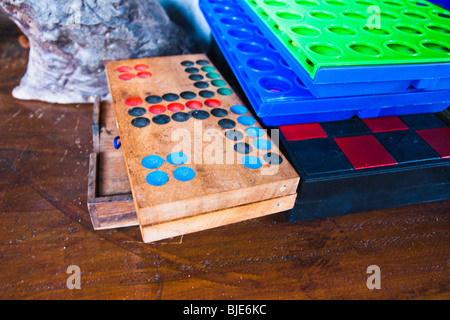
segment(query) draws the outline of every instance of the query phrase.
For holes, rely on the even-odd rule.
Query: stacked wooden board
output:
[[[277,147],[277,141],[272,141],[267,131],[262,128],[204,54],[107,62],[106,68],[118,130],[135,210],[144,241],[149,242],[206,229],[291,209],[295,202],[299,176]]]

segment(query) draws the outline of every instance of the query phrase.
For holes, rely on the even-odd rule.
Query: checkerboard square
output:
[[[401,131],[396,131],[376,133],[374,135],[382,145],[399,164],[406,163],[429,160],[440,159],[439,154],[435,151],[417,134],[412,130],[403,130]]]
[[[410,128],[408,129],[417,130],[429,129],[433,128],[446,127],[446,124],[442,121],[434,114],[415,114],[411,115],[398,116],[400,117],[398,118]]]
[[[290,125],[280,126],[279,128],[283,135],[287,141],[292,141],[309,139],[318,138],[324,138],[328,136],[318,123],[310,123],[308,124],[304,124]]]
[[[352,164],[355,169],[362,169],[393,165],[397,163],[376,139],[373,135],[363,135],[365,136],[346,137],[333,139],[338,145]]]
[[[445,127],[441,128],[429,129],[415,131],[423,140],[424,140],[443,158],[450,158],[450,127]]]
[[[359,136],[369,134],[372,132],[369,129],[361,119],[355,116],[350,119],[340,121],[324,122],[320,124],[329,137],[335,138],[339,137],[354,136]]]
[[[391,117],[369,118],[363,119],[363,121],[369,128],[372,132],[384,132],[389,131],[406,130],[409,128],[397,117],[393,116]]]
[[[296,158],[304,172],[308,175],[311,174],[319,174],[337,172],[349,170],[353,170],[353,167],[336,143],[330,138],[318,138],[316,139],[312,139],[293,141],[289,142],[289,148],[293,151]]]

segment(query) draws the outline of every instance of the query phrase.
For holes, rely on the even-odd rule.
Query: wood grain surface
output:
[[[282,213],[150,244],[144,244],[138,227],[95,231],[92,226],[87,208],[89,157],[93,147],[91,129],[92,105],[55,105],[32,101],[21,101],[11,98],[11,91],[19,82],[27,63],[27,50],[20,47],[16,37],[0,38],[0,151],[0,299],[297,299],[449,299],[449,219],[450,201],[445,201],[299,223],[287,223]],[[381,270],[381,290],[369,290],[366,286],[368,265],[378,265]],[[69,290],[66,286],[69,265],[79,265],[81,272],[81,289]]]
[[[136,209],[145,243],[160,239],[143,230],[150,226],[187,217],[191,217],[217,211],[296,194],[299,179],[299,175],[281,153],[275,142],[271,143],[272,147],[267,150],[259,150],[251,145],[256,141],[271,141],[267,133],[263,132],[260,140],[256,140],[245,133],[248,127],[241,124],[238,117],[250,117],[255,122],[249,111],[237,114],[230,111],[231,106],[244,105],[237,95],[224,85],[214,95],[215,100],[228,115],[224,118],[211,115],[213,108],[206,106],[209,100],[201,96],[201,89],[194,86],[195,81],[189,79],[190,73],[186,72],[183,63],[188,61],[196,67],[197,76],[203,73],[204,79],[201,83],[209,88],[214,87],[208,77],[211,73],[212,79],[222,78],[220,74],[204,54],[196,54],[106,62],[106,72],[111,93],[111,99],[117,121],[124,156]],[[148,156],[157,156],[162,160],[172,153],[181,151],[186,155],[186,167],[194,171],[196,176],[189,181],[182,181],[170,177],[167,183],[158,186],[150,185],[146,179],[148,174],[157,173],[165,174],[169,177],[176,167],[166,160],[157,171],[151,171],[142,165],[142,160]],[[199,111],[204,113],[209,117],[200,120],[193,117],[184,123],[169,119],[176,113],[169,111],[169,103],[161,99],[167,94],[176,96],[175,100],[186,105],[185,112],[192,111],[187,104],[194,102],[202,106]],[[280,211],[269,202],[265,211],[261,202],[258,206],[258,210],[253,215],[233,214],[228,210],[221,213],[226,216],[218,222],[219,213],[214,213],[215,219],[201,220],[194,229],[200,230],[202,224],[206,230],[216,222],[221,225],[225,222],[242,221],[243,216],[256,217]],[[249,169],[242,164],[242,157],[249,156],[262,158],[268,152],[281,156],[279,165],[269,164],[260,160],[262,167],[255,169]],[[130,99],[139,99],[139,107],[148,110],[142,117],[151,118],[150,125],[141,128],[133,125],[134,118],[128,112],[137,105],[126,103]],[[218,125],[223,119],[234,122],[232,129],[237,131],[244,137],[237,141],[226,138],[226,130]],[[122,75],[133,74],[120,72],[125,68],[133,70],[143,66],[150,77],[123,80]],[[241,144],[246,143],[250,149],[243,155],[234,150],[236,142]],[[170,122],[163,124],[155,123],[154,117],[165,116]],[[293,201],[284,201],[278,205],[286,210],[293,206]],[[155,105],[166,110],[157,115],[150,111]],[[195,94],[195,98],[182,98],[183,91]],[[160,100],[154,103],[147,103],[147,96],[156,97]],[[231,94],[223,95],[218,93],[223,89],[230,90]],[[261,129],[260,125],[256,122],[252,127]],[[193,64],[198,61],[202,61],[207,65]],[[187,227],[176,230],[186,230],[191,229]],[[205,72],[199,70],[206,67]]]

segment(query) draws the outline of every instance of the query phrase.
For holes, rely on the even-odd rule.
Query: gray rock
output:
[[[55,103],[82,103],[93,102],[94,96],[101,96],[104,100],[110,97],[104,67],[105,61],[145,57],[184,54],[198,51],[195,44],[178,26],[171,22],[164,10],[156,0],[78,0],[68,1],[46,0],[0,0],[0,5],[30,40],[30,52],[27,70],[20,83],[13,91],[14,98],[26,100],[38,100]]]

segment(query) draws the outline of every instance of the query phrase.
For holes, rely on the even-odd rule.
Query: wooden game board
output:
[[[289,209],[294,205],[299,177],[295,170],[281,153],[277,146],[260,126],[205,55],[201,54],[107,62],[106,69],[116,118],[135,206],[144,241],[154,241],[166,237],[209,228]],[[167,232],[169,226],[176,232]],[[194,217],[203,217],[196,221]]]
[[[97,101],[93,104],[93,151],[90,155],[88,186],[88,207],[93,227],[97,230],[138,226],[139,224],[134,205],[123,154],[121,149],[116,150],[113,146],[113,139],[118,135],[118,131],[111,101]],[[296,194],[263,201],[230,209],[226,212],[222,211],[216,211],[188,218],[183,218],[165,223],[157,224],[144,228],[148,239],[158,240],[221,226],[227,224],[261,216],[271,212],[278,212],[290,209],[295,201]]]

